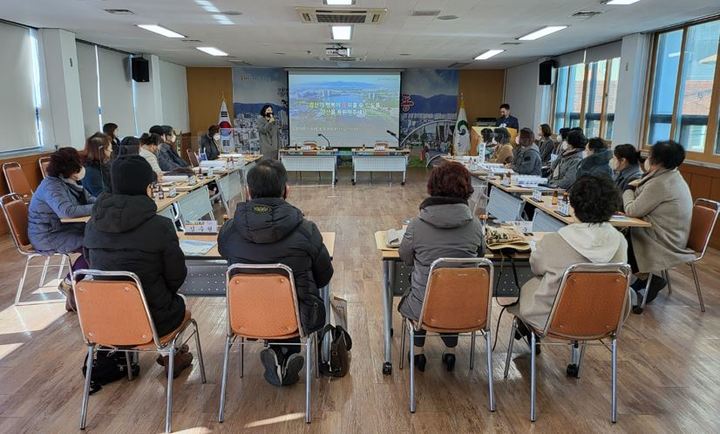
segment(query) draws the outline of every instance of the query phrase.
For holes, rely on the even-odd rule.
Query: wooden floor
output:
[[[642,316],[632,315],[619,340],[619,423],[610,424],[610,359],[608,350],[598,346],[587,351],[581,380],[564,376],[569,352],[566,347],[546,347],[539,358],[538,421],[529,423],[529,354],[524,343],[517,344],[508,380],[502,379],[511,316],[503,315],[497,347],[493,356],[497,411],[491,414],[487,409],[484,349],[479,350],[475,371],[468,371],[468,343],[460,343],[457,369],[452,373],[443,372],[440,362],[441,344],[432,339],[425,350],[429,357],[426,373],[417,373],[417,414],[408,413],[408,371],[398,370],[399,336],[394,339],[395,368],[391,377],[381,375],[382,353],[381,267],[372,236],[376,230],[400,226],[403,220],[414,215],[425,193],[426,171],[418,168],[410,173],[407,185],[401,186],[397,177],[391,184],[385,175],[376,175],[372,186],[364,175],[354,187],[345,171],[335,189],[306,174],[303,185],[294,180],[288,197],[325,231],[336,231],[334,293],[348,300],[349,327],[354,342],[351,373],[343,379],[322,378],[313,390],[312,425],[303,424],[304,384],[282,389],[268,385],[263,379],[256,347],[246,359],[245,379],[239,379],[237,353],[233,355],[225,423],[216,423],[224,334],[224,299],[215,298],[190,298],[189,304],[200,328],[209,383],[202,385],[197,364],[175,381],[174,430],[181,432],[325,432],[329,433],[426,432],[684,432],[720,432],[720,380],[720,255],[713,249],[700,267],[700,280],[704,284],[707,312],[701,314],[687,268],[672,271],[674,295],[663,292]],[[0,432],[57,433],[78,431],[84,350],[75,314],[65,313],[62,303],[14,307],[12,303],[23,260],[15,251],[9,238],[0,240],[0,366]],[[163,431],[165,376],[150,354],[141,357],[141,376],[132,382],[123,380],[105,387],[90,399],[88,431],[140,433]],[[399,330],[399,318],[395,312],[394,329]],[[500,309],[493,310],[494,325]]]

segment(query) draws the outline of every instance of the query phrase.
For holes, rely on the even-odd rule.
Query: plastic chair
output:
[[[305,346],[306,353],[305,366],[305,422],[310,424],[311,390],[312,371],[316,363],[312,353],[317,353],[316,333],[306,333],[302,326],[292,270],[287,266],[280,264],[234,264],[228,268],[226,276],[227,284],[226,302],[227,310],[227,331],[223,364],[219,413],[218,418],[219,422],[223,423],[226,395],[229,358],[231,348],[239,336],[240,340],[240,379],[244,374],[244,348],[247,344],[246,339],[264,341],[300,338],[301,342],[295,345]]]
[[[235,209],[231,207],[232,202],[235,198],[239,198],[241,201],[245,199],[243,197],[245,182],[240,170],[236,170],[220,178],[216,182],[223,205],[229,217],[232,218]]]
[[[24,287],[27,274],[29,268],[42,268],[42,271],[39,284],[40,288],[44,285],[47,273],[49,267],[59,267],[57,278],[60,279],[66,263],[71,264],[69,255],[60,253],[52,254],[42,254],[36,251],[30,242],[27,231],[28,227],[28,205],[17,193],[11,193],[0,197],[0,208],[2,208],[9,230],[18,253],[26,257],[25,265],[22,276],[18,285],[14,304],[19,305]],[[31,265],[32,260],[37,257],[46,257],[43,266],[35,265]],[[49,261],[52,256],[61,256],[61,263],[57,265],[51,265]]]
[[[173,331],[163,336],[158,335],[139,279],[133,272],[108,272],[84,269],[73,272],[73,286],[77,307],[77,313],[84,341],[87,347],[87,366],[82,399],[80,430],[85,429],[88,406],[93,360],[95,351],[113,351],[118,349],[131,353],[154,352],[168,356],[166,398],[165,431],[172,432],[173,381],[174,361],[176,350],[195,336],[202,383],[207,383],[197,323],[191,318],[190,311],[186,310],[185,317],[180,325]],[[194,331],[183,341],[182,334],[190,324]],[[109,347],[109,350],[95,346]],[[78,279],[85,275],[83,280]]]
[[[20,164],[16,162],[9,162],[3,164],[2,168],[8,188],[8,192],[17,194],[28,204],[33,195],[33,191],[28,180],[24,173]]]
[[[200,165],[197,154],[195,154],[193,150],[189,148],[185,150],[188,158],[188,160],[193,168],[198,167]]]
[[[47,177],[47,168],[50,162],[50,158],[49,156],[45,156],[38,159],[38,162],[43,179]]]
[[[495,411],[492,369],[491,330],[490,326],[494,273],[492,262],[485,258],[439,258],[431,264],[424,300],[419,320],[416,322],[406,318],[403,330],[400,368],[403,369],[405,353],[405,335],[407,330],[408,336],[410,375],[410,412],[414,414],[416,409],[415,392],[414,346],[415,332],[423,329],[429,332],[455,335],[459,336],[469,333],[471,338],[470,369],[474,369],[475,336],[478,331],[484,336],[486,343],[489,404],[489,411]]]
[[[179,199],[176,203],[181,222],[183,225],[190,221],[201,220],[206,218],[213,219],[214,215],[209,190],[207,185],[192,191]]]
[[[629,280],[632,268],[626,264],[583,264],[571,265],[565,272],[546,324],[542,330],[535,329],[520,317],[515,317],[511,331],[504,373],[504,378],[507,379],[514,341],[514,336],[518,326],[518,321],[522,322],[530,332],[531,366],[530,419],[533,423],[536,419],[536,344],[547,344],[538,342],[539,337],[569,342],[573,345],[572,364],[568,366],[568,375],[579,377],[581,363],[586,345],[590,345],[589,341],[600,341],[597,345],[604,345],[601,340],[607,338],[611,338],[611,420],[614,424],[617,419],[617,336],[623,324],[629,305]],[[580,345],[580,354],[576,355],[576,347]]]

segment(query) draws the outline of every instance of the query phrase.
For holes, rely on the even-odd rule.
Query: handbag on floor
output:
[[[97,351],[93,362],[90,387],[91,388],[90,395],[102,389],[102,386],[119,380],[127,376],[127,367],[126,352],[121,350],[111,352],[105,351]],[[137,376],[140,372],[139,364],[132,362],[131,367],[133,377]],[[82,368],[84,378],[87,370],[87,357]]]
[[[351,358],[350,351],[352,348],[352,341],[348,332],[341,326],[334,326],[327,324],[320,332],[320,339],[318,339],[319,370],[322,375],[333,377],[344,377],[349,371]],[[323,355],[322,346],[327,337],[329,340],[329,351],[327,355],[327,360]]]

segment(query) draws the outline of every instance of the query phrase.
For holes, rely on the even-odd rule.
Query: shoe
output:
[[[158,365],[165,367],[169,358],[170,357],[166,356],[158,355],[156,361]],[[176,350],[176,355],[182,353],[187,353],[189,352],[189,348],[187,344],[185,344]]]
[[[640,279],[638,278],[630,285],[632,289],[639,293],[644,290],[647,284],[647,279]]]
[[[419,354],[414,356],[414,362],[415,366],[419,371],[424,372],[425,370],[426,362],[426,358],[424,354]],[[410,354],[408,351],[408,361],[410,358]]]
[[[520,340],[525,337],[529,338],[530,334],[529,330],[527,328],[523,322],[519,321],[517,321],[517,325],[514,336],[515,340]]]
[[[287,359],[285,365],[283,369],[282,381],[281,382],[283,386],[295,384],[299,381],[299,373],[304,365],[304,359],[301,355],[297,353],[292,353]]]
[[[446,367],[447,371],[450,372],[454,371],[455,361],[456,363],[456,358],[454,354],[452,353],[443,353],[442,358],[442,362]]]
[[[657,296],[660,291],[666,287],[667,281],[663,278],[659,276],[653,275],[648,292],[647,299],[646,303],[648,304],[652,302]]]
[[[191,365],[193,358],[192,353],[179,351],[175,354],[174,358],[173,373],[173,378],[179,377],[183,370],[187,369]],[[163,356],[163,361],[165,369],[165,374],[167,377],[168,371],[168,364],[169,356]],[[157,363],[160,363],[159,359]]]
[[[275,386],[282,386],[282,370],[277,358],[276,352],[270,348],[266,348],[260,352],[261,361],[265,369],[264,377],[267,382]]]
[[[71,283],[66,280],[68,279],[64,279],[60,281],[58,287],[58,291],[65,296],[66,300],[65,307],[67,312],[77,312],[77,308],[76,305],[73,291]]]

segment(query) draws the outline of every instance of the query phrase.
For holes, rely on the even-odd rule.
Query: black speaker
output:
[[[132,75],[132,79],[137,82],[150,82],[149,67],[149,61],[146,59],[138,57],[133,57],[131,63]]]
[[[552,60],[548,60],[543,62],[539,64],[539,85],[552,85],[552,74],[553,70],[556,66],[556,61]]]

